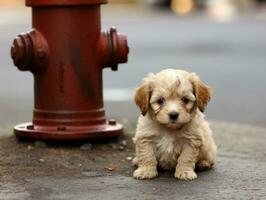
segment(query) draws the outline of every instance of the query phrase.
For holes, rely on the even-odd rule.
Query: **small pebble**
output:
[[[86,143],[80,146],[81,151],[82,150],[92,150],[93,147],[91,143]]]
[[[120,151],[123,151],[124,150],[124,146],[120,145],[119,148]]]
[[[112,154],[113,157],[117,157],[117,154]]]
[[[35,147],[42,148],[46,148],[47,146],[47,144],[43,141],[35,141],[34,144]]]
[[[123,140],[123,142],[122,140],[120,144],[125,147],[126,145],[127,147],[128,142],[127,144],[127,140]]]
[[[126,157],[127,162],[128,161],[130,161],[134,158],[130,156]]]
[[[116,169],[116,167],[114,166],[105,166],[104,169],[110,171],[115,171]]]
[[[30,150],[34,149],[30,144],[29,146],[28,144],[27,149]]]
[[[43,163],[45,160],[43,159],[39,159],[39,162]]]
[[[110,147],[113,149],[117,149],[117,145],[115,144],[110,144]]]

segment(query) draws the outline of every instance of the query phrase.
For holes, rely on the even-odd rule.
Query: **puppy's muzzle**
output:
[[[178,117],[179,117],[179,113],[175,112],[171,112],[170,114],[169,112],[169,119],[173,122],[177,121]]]

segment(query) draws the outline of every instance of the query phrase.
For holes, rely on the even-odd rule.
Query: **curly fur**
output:
[[[175,177],[179,179],[190,180],[197,178],[195,171],[195,167],[201,170],[212,168],[215,162],[216,152],[217,147],[212,137],[212,132],[207,121],[204,118],[204,111],[211,97],[211,89],[201,81],[195,73],[191,73],[181,70],[167,69],[155,74],[150,74],[143,80],[143,84],[136,89],[135,97],[135,101],[143,114],[139,117],[135,137],[133,138],[136,148],[136,156],[133,163],[139,167],[134,171],[133,177],[137,179],[151,179],[158,175],[157,167],[167,170],[175,170]],[[178,114],[177,119],[173,120],[168,115],[173,112]]]

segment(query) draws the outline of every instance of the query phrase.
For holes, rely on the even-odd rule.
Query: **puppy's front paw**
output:
[[[133,176],[134,178],[139,179],[151,179],[157,176],[158,174],[157,169],[154,167],[140,167],[134,171]]]
[[[197,176],[195,172],[191,170],[190,171],[186,171],[178,170],[175,172],[175,178],[182,180],[193,180],[197,178]]]

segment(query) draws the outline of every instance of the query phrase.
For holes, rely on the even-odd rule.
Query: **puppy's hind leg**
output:
[[[207,160],[199,160],[196,164],[196,171],[203,171],[211,169],[213,166],[215,164]]]
[[[216,158],[216,154],[217,148],[215,144],[213,142],[211,145],[202,147],[200,151],[198,163],[197,161],[196,166],[196,170],[199,171],[203,171],[211,169],[214,166]]]

